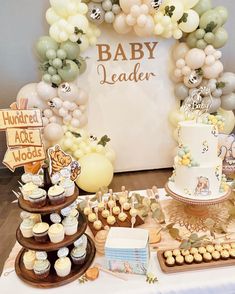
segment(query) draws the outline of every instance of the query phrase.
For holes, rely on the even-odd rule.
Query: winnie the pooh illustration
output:
[[[199,177],[198,176],[198,181],[195,191],[195,195],[207,196],[211,194],[211,191],[209,190],[210,186],[209,183],[209,179],[206,177],[201,177],[203,176]]]
[[[66,153],[61,150],[59,145],[56,145],[54,149],[49,149],[49,151],[48,151],[51,162],[51,175],[52,175],[57,172],[59,172],[65,167],[69,166],[72,161],[72,160],[71,156],[66,154]]]

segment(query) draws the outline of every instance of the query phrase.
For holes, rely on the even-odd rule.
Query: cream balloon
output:
[[[36,87],[38,94],[42,100],[47,101],[52,99],[57,96],[57,89],[53,87],[49,84],[43,81],[42,81],[38,83]]]
[[[120,6],[123,11],[127,14],[129,13],[132,6],[135,5],[141,5],[141,0],[120,0],[119,3]]]
[[[197,6],[197,3],[201,0],[182,0],[184,7],[185,10],[187,10],[195,6],[196,4]]]
[[[110,161],[103,155],[101,154],[91,153],[82,157],[79,161],[79,162],[81,166],[81,173],[76,182],[79,187],[80,188],[87,192],[92,192],[90,193],[97,192],[100,188],[104,187],[108,187],[112,180],[114,170],[112,165]]]
[[[200,49],[194,48],[194,49],[189,50],[185,57],[185,60],[188,66],[192,69],[198,69],[202,67],[204,65],[205,61],[206,55],[204,51]]]
[[[79,90],[75,83],[62,83],[58,88],[58,94],[59,98],[60,98],[65,101],[69,101],[72,102],[79,98]]]
[[[54,10],[57,14],[63,17],[67,17],[68,15],[67,6],[68,8],[68,2],[70,1],[58,0],[50,0],[50,3]]]
[[[88,29],[89,28],[89,24],[88,20],[85,15],[80,14],[76,14],[78,15],[75,15],[68,17],[68,23],[74,26],[74,27],[78,27],[80,29],[85,33]]]
[[[218,111],[218,114],[222,116],[225,120],[224,124],[225,124],[223,132],[225,134],[230,134],[233,130],[235,126],[235,116],[233,112],[234,111],[227,111],[220,108]]]
[[[186,55],[189,50],[189,48],[186,43],[182,43],[184,42],[181,43],[177,43],[173,49],[173,57],[176,62],[177,60],[182,58],[184,59]]]
[[[114,21],[113,26],[116,32],[120,34],[125,34],[131,31],[132,27],[127,25],[126,20],[126,15],[123,13],[119,13],[121,14],[117,15]]]
[[[47,22],[51,25],[60,20],[60,16],[57,15],[53,8],[49,8],[46,12],[46,18]]]
[[[144,26],[142,27],[141,27],[137,25],[134,26],[134,30],[137,35],[141,37],[145,37],[150,36],[153,34],[154,27],[154,23],[153,18],[149,15],[147,16],[146,17],[146,22]]]
[[[179,25],[179,27],[183,32],[188,33],[192,32],[196,30],[199,24],[200,19],[198,13],[191,9],[190,10],[183,12],[187,14],[187,20],[186,22],[182,21]]]
[[[81,51],[84,52],[89,46],[89,39],[85,36],[87,35],[82,35],[80,38],[81,44],[79,46]]]
[[[48,108],[48,105],[42,100],[38,94],[37,89],[37,83],[31,83],[26,85],[21,88],[17,95],[16,101],[19,106],[19,104],[21,99],[24,98],[24,99],[28,99],[28,103],[27,107],[30,108],[38,108],[42,110]]]
[[[56,123],[50,123],[44,128],[43,133],[44,139],[50,142],[58,142],[63,138],[64,132],[62,126]]]
[[[219,61],[217,60],[214,64],[209,66],[207,65],[206,65],[202,67],[204,78],[209,79],[215,79],[219,77],[219,76],[223,71],[223,64]]]

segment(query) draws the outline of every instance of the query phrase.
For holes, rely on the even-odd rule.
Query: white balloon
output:
[[[116,32],[120,34],[125,34],[131,31],[132,27],[127,25],[126,20],[126,15],[124,13],[120,13],[120,14],[116,16],[114,21],[113,26]]]
[[[192,32],[196,30],[199,24],[200,19],[199,16],[196,11],[195,11],[191,9],[190,10],[183,12],[188,14],[187,21],[185,22],[181,22],[179,25],[179,27],[183,32],[188,33]]]
[[[72,114],[74,118],[80,118],[82,114],[82,113],[79,109],[75,109]]]
[[[154,21],[152,17],[153,16],[147,15],[146,18],[147,19],[145,24],[142,28],[142,25],[141,27],[137,25],[134,26],[134,30],[137,35],[141,37],[145,37],[150,36],[153,34],[154,28]]]
[[[221,97],[221,101],[222,101],[221,107],[226,110],[234,110],[235,108],[235,93],[229,93],[231,94],[224,95]]]
[[[132,6],[135,5],[141,5],[141,0],[120,0],[119,3],[120,6],[125,13],[129,13]]]
[[[222,89],[223,95],[225,95],[229,94],[234,91],[235,91],[235,73],[230,72],[226,72],[221,75],[221,76],[218,80],[218,82],[224,82],[225,84],[224,88]]]
[[[219,77],[219,76],[223,71],[223,64],[221,62],[217,60],[214,64],[209,66],[207,65],[206,65],[202,67],[203,71],[204,78],[211,79],[215,79]]]
[[[185,60],[188,66],[192,69],[197,69],[201,68],[204,64],[206,56],[205,51],[197,48],[194,48],[187,52],[186,57],[185,55]]]
[[[51,25],[58,21],[60,18],[56,13],[52,7],[50,8],[46,11],[46,18],[47,22]]]
[[[75,83],[62,83],[58,88],[58,96],[63,100],[73,102],[77,99],[79,98],[79,90]]]
[[[50,100],[57,96],[57,89],[53,87],[49,84],[43,81],[42,81],[37,84],[37,91],[40,98],[46,101]]]
[[[81,127],[80,126],[80,121],[78,119],[74,118],[72,118],[71,122],[71,126],[75,128]]]
[[[44,128],[43,133],[45,140],[55,142],[57,142],[61,140],[64,134],[63,128],[58,124],[56,123],[50,123]]]
[[[75,27],[77,27],[85,32],[87,31],[89,27],[89,23],[87,18],[85,18],[87,17],[81,14],[76,14],[78,15],[70,16],[68,19],[68,23],[69,23]]]
[[[173,57],[176,62],[177,60],[182,58],[183,60],[185,57],[185,56],[189,50],[189,48],[186,43],[182,43],[184,42],[180,43],[177,43],[175,47],[174,46],[172,53],[173,51]]]
[[[31,83],[26,85],[21,88],[17,95],[16,101],[19,106],[19,104],[21,99],[28,99],[28,109],[33,108],[38,108],[42,110],[48,108],[48,104],[41,100],[40,96],[38,95],[37,88],[37,83]]]

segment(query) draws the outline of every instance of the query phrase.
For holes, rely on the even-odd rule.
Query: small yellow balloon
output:
[[[100,188],[104,187],[108,187],[112,180],[114,170],[112,165],[110,161],[102,154],[90,153],[90,154],[83,156],[79,161],[79,162],[81,166],[81,173],[76,182],[79,187],[85,191],[93,193],[93,192],[97,192]]]

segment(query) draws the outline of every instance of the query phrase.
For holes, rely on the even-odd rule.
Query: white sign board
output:
[[[89,92],[88,127],[90,133],[99,136],[106,134],[111,138],[111,144],[117,155],[115,166],[117,171],[141,170],[171,167],[173,162],[172,153],[175,143],[172,137],[172,130],[168,121],[168,117],[170,110],[174,109],[176,102],[173,92],[173,85],[169,78],[170,61],[170,52],[174,41],[159,40],[155,38],[139,38],[133,34],[125,35],[119,35],[112,30],[103,27],[101,36],[98,40],[97,45],[87,51],[84,55],[87,59],[88,66],[86,71],[77,82]]]

